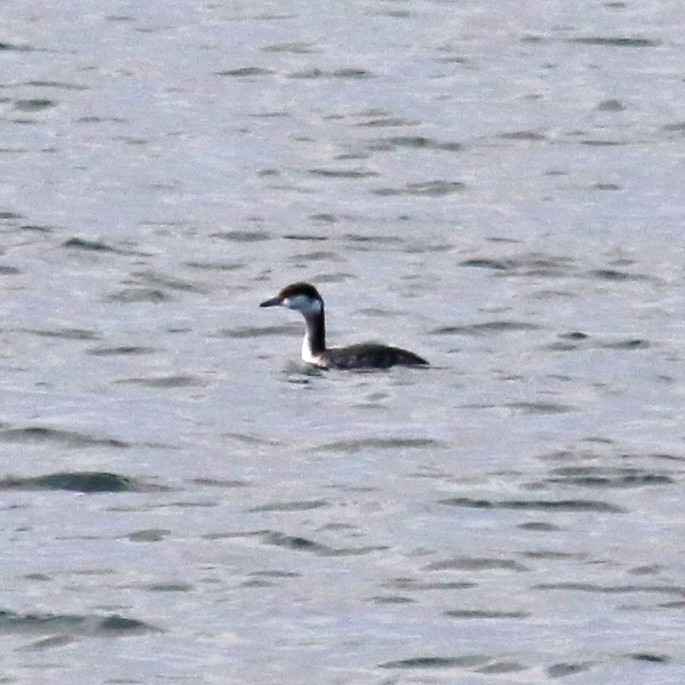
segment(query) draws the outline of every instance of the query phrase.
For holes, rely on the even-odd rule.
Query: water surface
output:
[[[683,678],[683,387],[682,106],[682,10],[678,3],[547,3],[463,2],[241,3],[19,2],[7,6],[1,45],[0,309],[2,535],[0,621],[6,682],[330,683],[635,682],[681,683]],[[302,324],[293,312],[260,310],[257,304],[293,280],[312,280],[326,297],[330,340],[338,345],[372,338],[400,344],[431,360],[431,369],[368,373],[325,373],[304,369],[298,360]]]

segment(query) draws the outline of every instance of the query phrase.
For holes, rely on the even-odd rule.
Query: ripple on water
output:
[[[61,82],[60,81],[42,80],[30,80],[26,82],[28,86],[43,88],[54,88],[59,90],[76,91],[82,91],[89,90],[88,86],[81,84]]]
[[[116,248],[102,241],[94,239],[74,237],[67,240],[62,244],[64,248],[76,249],[95,252],[119,252]]]
[[[0,480],[0,490],[56,490],[75,491],[85,493],[120,492],[141,492],[167,490],[163,487],[147,485],[137,479],[107,472],[58,472],[41,476],[24,478],[7,478]]]
[[[9,275],[16,275],[22,273],[21,270],[15,267],[4,265],[0,265],[0,276]]]
[[[368,143],[367,149],[371,151],[391,151],[401,148],[409,148],[413,150],[438,150],[452,152],[462,151],[463,147],[460,143],[448,141],[441,141],[423,136],[390,136],[374,139]]]
[[[42,111],[57,106],[57,102],[46,98],[33,98],[29,99],[19,99],[14,102],[15,109],[24,112],[33,112]]]
[[[337,252],[326,250],[312,250],[308,252],[293,254],[287,260],[296,264],[308,264],[315,261],[340,262],[345,261]],[[325,277],[316,278],[318,283],[341,282],[346,279],[354,277],[350,274],[344,272],[341,274],[329,274]]]
[[[666,663],[670,661],[670,659],[667,655],[640,652],[640,653],[627,654],[626,657],[631,658],[638,661],[643,661],[651,663]]]
[[[146,590],[152,592],[188,592],[193,590],[194,586],[188,583],[170,582],[161,582],[157,583],[151,583],[146,586]]]
[[[673,477],[665,473],[657,473],[653,471],[629,467],[623,468],[615,467],[587,466],[579,467],[563,467],[551,470],[551,476],[545,479],[545,483],[567,485],[581,487],[616,488],[632,488],[659,485],[670,485],[676,482]]]
[[[685,587],[677,585],[602,585],[594,583],[572,582],[560,582],[558,583],[540,583],[531,587],[536,590],[551,591],[586,592],[600,594],[624,594],[649,593],[673,595],[681,600],[685,595]]]
[[[272,70],[266,69],[255,66],[246,66],[232,69],[223,70],[215,73],[216,75],[226,77],[246,78],[247,77],[260,77],[269,76],[276,73]]]
[[[531,521],[519,524],[517,527],[523,530],[537,532],[541,532],[545,533],[550,532],[555,532],[561,530],[558,526],[552,524],[547,522],[537,521]]]
[[[127,281],[128,283],[139,284],[142,286],[155,286],[174,291],[195,292],[204,292],[197,283],[182,279],[176,276],[171,276],[160,272],[149,270],[132,273]]]
[[[388,114],[384,114],[378,113],[365,121],[355,124],[358,126],[377,128],[386,127],[395,127],[414,126],[421,123],[415,120],[406,119]]]
[[[563,663],[555,664],[547,668],[547,673],[549,678],[561,678],[580,673],[591,669],[596,663],[592,661],[584,661],[586,662],[570,663]]]
[[[252,487],[252,483],[244,480],[230,479],[200,478],[194,478],[191,482],[201,486],[223,488],[233,488]]]
[[[465,609],[459,609],[455,610],[445,610],[442,615],[453,618],[470,619],[519,619],[528,618],[531,614],[530,612],[520,611],[477,610]]]
[[[548,415],[569,413],[577,410],[574,406],[559,403],[547,402],[512,402],[503,404],[489,404],[483,403],[462,405],[463,408],[476,409],[498,409],[505,408],[511,412],[528,415]]]
[[[103,446],[119,448],[129,448],[129,443],[116,439],[98,437],[83,433],[39,426],[21,428],[9,428],[0,430],[0,442],[17,443],[34,443],[57,444],[70,447],[80,447]]]
[[[550,278],[567,276],[576,271],[573,261],[567,257],[560,255],[553,255],[533,253],[525,253],[519,255],[505,258],[485,256],[476,256],[460,261],[459,265],[465,267],[489,269],[498,272],[507,272],[512,275],[527,276],[541,276]]]
[[[132,542],[151,543],[160,542],[172,535],[172,531],[168,529],[152,528],[147,529],[143,529],[131,532],[124,537]]]
[[[614,269],[603,268],[589,271],[587,275],[592,278],[596,278],[600,280],[615,281],[619,282],[626,281],[657,281],[654,277],[643,274],[626,272]]]
[[[157,388],[170,389],[186,387],[199,387],[205,385],[205,381],[197,376],[187,375],[174,374],[170,375],[166,375],[130,378],[118,380],[115,384],[120,384],[137,385],[152,388]]]
[[[370,170],[360,169],[338,169],[314,168],[309,170],[309,173],[313,175],[328,178],[333,178],[354,179],[372,177],[378,176],[378,173]]]
[[[639,350],[646,349],[650,347],[649,341],[642,339],[633,339],[629,339],[607,342],[600,345],[600,346],[608,349],[629,350]]]
[[[388,548],[387,546],[372,546],[352,548],[334,548],[325,544],[319,543],[304,537],[287,535],[277,531],[269,531],[262,534],[263,543],[283,547],[300,552],[308,552],[327,557],[336,556],[360,556],[384,550]]]
[[[31,46],[27,45],[21,45],[14,43],[0,42],[0,51],[10,51],[27,52],[35,50],[35,48]]]
[[[261,242],[263,241],[270,240],[272,236],[269,232],[262,231],[232,230],[212,233],[210,237],[232,242],[247,243]]]
[[[375,77],[372,73],[363,69],[353,68],[349,68],[333,70],[323,70],[316,68],[303,70],[292,72],[287,74],[287,78],[298,79],[365,79]]]
[[[36,641],[18,648],[17,651],[25,651],[29,652],[34,651],[41,651],[54,648],[63,647],[76,641],[77,638],[70,635],[59,635],[37,640]]]
[[[297,54],[309,54],[321,51],[314,44],[301,42],[290,42],[288,43],[279,43],[267,45],[260,49],[264,52],[286,53]]]
[[[424,182],[410,183],[398,188],[383,187],[372,190],[373,193],[380,196],[396,196],[401,195],[420,196],[439,197],[463,191],[465,187],[464,183],[456,181],[434,180]]]
[[[135,345],[120,345],[122,346],[106,347],[100,347],[89,349],[87,353],[96,356],[136,355],[140,355],[151,354],[156,352],[155,348]]]
[[[510,509],[576,512],[625,513],[626,510],[616,505],[597,500],[578,499],[556,500],[506,500],[476,499],[464,497],[456,497],[439,500],[439,503],[451,506],[476,508],[481,509]]]
[[[419,670],[462,669],[482,674],[501,674],[529,670],[531,666],[518,662],[480,654],[469,654],[460,656],[420,656],[385,662],[378,665],[379,668],[397,670]],[[546,676],[551,679],[564,678],[590,670],[598,665],[597,661],[584,660],[576,662],[570,661],[553,663],[545,668]],[[624,658],[652,663],[666,663],[671,660],[668,656],[644,652],[626,654]]]
[[[228,271],[236,271],[245,268],[245,264],[240,262],[229,262],[207,261],[188,261],[184,264],[190,268],[205,271],[217,271],[221,272]]]
[[[521,572],[529,570],[526,566],[516,561],[508,559],[473,557],[456,557],[454,558],[430,563],[425,568],[430,571],[457,570],[484,572],[498,570]]]
[[[596,108],[599,111],[613,112],[617,112],[624,111],[626,108],[624,104],[619,100],[611,98],[603,101],[599,102]]]
[[[560,403],[548,402],[514,402],[501,405],[516,412],[533,415],[540,415],[559,414],[572,412],[577,409],[570,405]]]
[[[498,135],[499,138],[507,140],[522,141],[537,142],[546,141],[548,137],[535,131],[521,130],[523,131],[516,131],[503,133]]]
[[[168,301],[172,298],[162,290],[157,288],[134,287],[136,288],[126,288],[122,289],[117,292],[110,295],[109,299],[116,302],[129,303],[158,303]]]
[[[659,47],[662,43],[660,40],[637,37],[609,37],[591,36],[589,37],[580,37],[569,39],[569,42],[583,45],[596,46],[637,48],[652,47]]]
[[[437,581],[433,582],[427,581],[421,581],[411,578],[397,578],[386,582],[385,581],[384,586],[399,589],[406,591],[445,591],[469,589],[477,586],[477,583],[470,581]]]
[[[159,628],[138,620],[126,618],[119,615],[112,614],[107,616],[89,615],[36,613],[22,614],[5,610],[0,610],[0,634],[42,634],[61,633],[70,636],[76,635],[83,636],[123,636],[148,632],[161,632]]]
[[[248,509],[249,513],[264,512],[280,512],[303,511],[322,508],[326,508],[331,506],[330,502],[323,500],[308,500],[304,501],[299,501],[277,502],[258,506]]]
[[[527,322],[504,320],[497,320],[465,325],[445,326],[433,329],[430,333],[434,335],[451,335],[482,336],[502,333],[515,332],[534,330],[539,330],[541,326]]]
[[[374,243],[382,246],[391,245],[400,245],[405,241],[401,238],[396,236],[364,234],[358,233],[347,233],[342,236],[345,240],[355,243]]]
[[[344,440],[324,444],[312,449],[315,451],[320,450],[339,452],[361,451],[367,449],[400,449],[405,448],[420,449],[434,447],[444,447],[443,443],[437,440],[420,438],[389,437],[391,438],[368,438]]]
[[[489,258],[472,258],[459,262],[459,266],[466,267],[481,268],[505,271],[511,269],[511,264],[505,260],[501,260]]]
[[[300,325],[288,324],[282,325],[260,326],[252,326],[240,327],[232,329],[222,329],[219,333],[220,336],[229,338],[240,339],[246,339],[259,337],[278,336],[297,332],[300,333],[302,328]]]
[[[92,330],[77,328],[58,328],[56,329],[38,329],[26,330],[25,332],[41,337],[54,338],[60,338],[68,340],[97,340],[101,338],[101,333]]]
[[[132,273],[125,279],[123,288],[109,295],[109,300],[127,303],[145,302],[152,303],[168,302],[178,292],[204,293],[205,289],[197,283],[154,271],[147,270]]]
[[[317,213],[309,215],[309,219],[313,222],[321,224],[336,224],[340,219],[336,214],[325,212],[321,213]],[[282,236],[287,239],[312,240],[319,240],[321,241],[328,240],[328,236],[324,236],[309,234],[291,234]]]
[[[334,550],[328,546],[300,536],[294,536],[288,535],[275,531],[270,531],[263,534],[263,541],[267,544],[283,547],[300,552],[300,551],[311,552],[327,556],[333,555]]]
[[[545,345],[544,349],[551,351],[562,352],[568,352],[580,350],[597,349],[634,350],[641,350],[651,348],[651,343],[647,340],[639,338],[615,339],[603,339],[578,331],[568,333],[560,334],[557,340]]]
[[[475,668],[491,662],[493,658],[483,655],[473,654],[453,657],[435,656],[423,656],[387,662],[379,664],[379,668],[392,669],[434,669],[457,668]]]

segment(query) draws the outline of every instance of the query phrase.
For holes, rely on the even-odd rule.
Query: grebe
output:
[[[281,306],[298,311],[304,316],[306,328],[301,351],[302,361],[324,369],[385,369],[396,365],[409,366],[426,366],[429,362],[412,352],[396,347],[373,343],[364,343],[345,347],[327,348],[325,338],[325,316],[323,299],[314,286],[308,283],[300,282],[286,286],[276,297],[261,303],[260,307]]]

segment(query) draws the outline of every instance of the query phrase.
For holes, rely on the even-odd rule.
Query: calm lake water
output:
[[[7,683],[74,684],[111,683],[368,685],[514,683],[682,683],[685,679],[684,348],[685,315],[683,47],[685,23],[681,2],[448,1],[257,2],[14,0],[4,5],[0,46],[0,366],[0,535],[0,681]],[[331,343],[383,340],[406,347],[431,360],[431,368],[359,373],[311,371],[298,362],[303,323],[295,312],[257,308],[287,283],[313,281],[326,299]]]

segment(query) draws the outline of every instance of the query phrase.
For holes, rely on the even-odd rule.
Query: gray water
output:
[[[682,683],[685,678],[682,610],[685,605],[683,468],[684,152],[682,2],[447,1],[253,2],[13,0],[3,4],[0,43],[0,296],[1,681],[8,683],[292,683],[349,685],[423,683]],[[374,373],[314,372],[298,362],[302,324],[295,312],[258,309],[258,303],[296,279],[314,282],[327,300],[330,340],[338,345],[373,338],[402,345],[431,360],[431,368]]]

